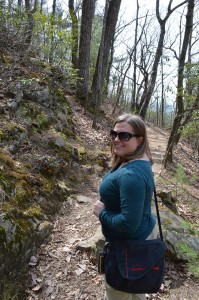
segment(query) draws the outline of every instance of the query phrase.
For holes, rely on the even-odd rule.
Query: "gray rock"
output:
[[[77,195],[77,202],[82,203],[91,203],[92,202],[92,198],[84,196],[85,195]]]
[[[89,240],[81,241],[77,246],[77,250],[84,251],[90,251],[92,250],[97,251],[99,247],[100,248],[104,248],[103,247],[105,240],[105,239],[101,231],[101,226],[99,226],[96,231],[94,236],[88,239]]]
[[[171,210],[164,206],[165,207],[161,208],[160,214],[164,240],[167,248],[166,254],[175,259],[176,260],[193,261],[193,259],[197,260],[197,256],[199,252],[199,236],[194,233],[192,227],[187,225],[183,219],[179,216],[174,214]],[[103,248],[104,243],[105,239],[101,232],[101,226],[99,226],[96,231],[95,235],[87,240],[82,241],[78,244],[77,249],[84,251],[89,251],[93,249],[97,252]],[[155,216],[156,214],[155,209],[153,206],[153,212]]]

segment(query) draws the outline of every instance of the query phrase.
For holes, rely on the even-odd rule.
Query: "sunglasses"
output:
[[[119,140],[123,142],[128,141],[132,138],[134,137],[138,137],[140,136],[136,134],[132,134],[128,132],[117,132],[113,130],[110,131],[110,136],[112,140],[115,140],[118,135]]]

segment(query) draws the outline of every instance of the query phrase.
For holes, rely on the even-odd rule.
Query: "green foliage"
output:
[[[188,264],[188,268],[191,274],[192,274],[196,277],[199,278],[199,265],[197,261],[197,264],[194,260],[194,262],[189,262]]]
[[[193,120],[188,123],[183,129],[182,134],[184,137],[189,138],[191,136],[193,138],[194,138],[198,139],[199,137],[199,113],[195,112],[195,114],[193,116]]]
[[[66,16],[64,19],[62,12],[57,15],[52,15],[52,13],[45,12],[45,9],[42,13],[38,10],[33,13],[33,24],[34,22],[31,44],[29,48],[30,53],[34,56],[39,57],[44,60],[48,62],[50,54],[53,54],[53,63],[57,65],[62,66],[70,77],[70,71],[68,67],[70,63],[71,59],[71,50],[72,36],[70,31],[67,25],[68,21]],[[19,10],[19,7],[13,3],[12,7],[7,5],[3,6],[0,6],[0,16],[1,20],[4,20],[3,24],[6,24],[6,34],[7,40],[3,41],[6,49],[10,49],[9,41],[14,38],[15,42],[12,46],[12,51],[15,47],[19,53],[24,51],[23,46],[26,37],[27,23],[28,16],[27,16],[25,8],[22,6]]]
[[[37,23],[41,25],[41,26],[45,26],[45,25],[47,21],[47,15],[38,11],[36,11],[33,15],[33,17],[35,21],[35,23]]]
[[[174,185],[174,189],[175,197],[178,198],[178,194],[182,193],[182,190],[185,195],[186,191],[186,190],[184,186],[182,188],[182,184],[184,185],[188,184],[188,179],[184,171],[184,169],[182,165],[178,163],[176,166],[174,174],[174,177],[172,178],[172,182]]]
[[[189,179],[189,183],[192,184],[197,184],[198,178],[198,176],[196,175],[191,175],[193,176]]]
[[[188,259],[192,261],[197,259],[198,257],[198,253],[187,244],[182,242],[180,242],[176,244],[177,248],[188,257]]]
[[[176,244],[176,245],[180,252],[182,252],[187,258],[188,262],[188,266],[189,270],[195,277],[199,277],[199,266],[198,262],[199,262],[198,258],[199,258],[197,251],[196,251],[187,244],[185,243],[180,242]]]
[[[179,164],[179,163],[175,165],[175,169],[172,169],[174,170],[170,172],[171,177],[166,177],[160,176],[157,178],[157,182],[160,182],[161,186],[163,183],[164,187],[169,186],[168,190],[172,191],[172,196],[177,200],[179,196],[185,196],[186,194],[187,200],[187,206],[188,204],[190,209],[191,208],[193,213],[196,209],[197,210],[196,206],[193,205],[192,197],[190,193],[189,192],[189,185],[197,184],[198,179],[198,175],[191,175],[193,176],[186,175],[184,168],[181,164]]]
[[[42,113],[38,115],[36,119],[36,122],[40,125],[38,126],[42,129],[48,129],[50,125],[48,118],[45,114]]]
[[[0,163],[3,164],[4,164],[4,166],[5,170],[9,169],[9,170],[14,168],[14,162],[12,158],[10,156],[3,152],[0,152]]]
[[[32,83],[41,81],[37,78],[31,77],[33,78],[29,78],[21,79],[20,81],[23,85],[24,86],[31,86],[32,84]]]
[[[2,253],[5,249],[6,239],[6,235],[5,228],[1,226],[0,227],[0,249]]]
[[[199,112],[198,97],[199,75],[199,64],[187,64],[186,66],[185,73],[186,87],[184,101],[184,106],[187,111],[188,111],[189,115],[191,110],[191,118],[189,118],[189,122],[182,128],[182,136],[188,140],[195,149],[198,149],[199,145]]]
[[[6,140],[6,138],[3,130],[0,129],[0,139],[1,141]]]
[[[185,184],[187,181],[187,180],[184,170],[183,166],[179,164],[177,164],[176,169],[176,178],[178,182],[183,183]]]
[[[58,65],[62,65],[63,63],[70,62],[71,58],[70,53],[71,49],[72,37],[71,32],[67,28],[66,23],[67,25],[67,20],[63,18],[63,19],[59,16],[52,16],[50,13],[49,15],[44,13],[37,12],[33,15],[35,23],[32,46],[39,55],[44,57],[45,60],[48,60],[50,54],[53,50],[53,62]]]
[[[194,235],[198,235],[199,234],[199,230],[197,228],[197,224],[193,224],[185,220],[182,221],[182,226],[187,228],[190,232],[190,233]]]
[[[187,63],[185,69],[184,74],[186,82],[186,89],[187,89],[191,88],[193,92],[192,91],[192,96],[196,96],[197,94],[197,86],[199,82],[199,64],[195,64]],[[191,98],[187,98],[188,101],[191,101]],[[196,89],[193,88],[196,87]]]
[[[25,292],[24,292],[26,285],[28,288],[28,282],[27,271],[26,267],[19,271],[15,271],[11,272],[3,278],[0,282],[1,300],[21,300],[26,298],[25,296]]]
[[[6,39],[1,41],[4,45],[5,49],[10,50],[10,40],[12,44],[12,50],[15,46],[19,52],[19,46],[22,42],[24,37],[24,30],[26,26],[27,18],[26,14],[22,8],[21,10],[18,6],[14,6],[12,2],[12,7],[11,5],[7,6],[0,6],[0,19],[2,20],[2,24],[4,24],[4,27],[6,31],[5,38],[6,36]],[[13,42],[13,38],[14,40],[14,45]]]

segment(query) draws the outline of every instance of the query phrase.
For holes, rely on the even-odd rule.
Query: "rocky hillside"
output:
[[[5,57],[1,63],[0,102],[0,238],[0,299],[29,299],[24,291],[24,282],[27,282],[27,267],[29,263],[36,264],[30,259],[35,256],[36,251],[50,236],[55,227],[55,219],[72,196],[76,195],[85,190],[90,194],[97,192],[97,183],[108,166],[109,144],[108,133],[111,126],[112,116],[100,116],[98,130],[92,129],[92,117],[73,96],[69,78],[59,70],[32,59],[25,62],[17,63],[10,57]],[[197,187],[198,179],[197,175],[198,169],[193,160],[189,158],[191,149],[187,144],[180,143],[175,153],[175,161],[185,165],[185,172],[174,169],[169,171],[156,168],[157,164],[161,164],[167,133],[165,131],[162,145],[156,143],[158,131],[149,125],[155,160],[154,171],[159,174],[158,185],[159,191],[166,190],[176,195],[170,195],[169,202],[186,221],[192,224],[195,230],[198,218],[198,191]],[[94,233],[94,229],[90,223],[91,229],[90,233]],[[191,185],[185,184],[188,179]],[[78,217],[73,215],[74,220]]]
[[[87,171],[82,173],[82,168],[89,170],[95,162],[101,163],[103,153],[89,152],[89,145],[82,140],[75,128],[75,123],[70,105],[67,100],[67,96],[70,92],[68,80],[61,72],[35,61],[28,61],[20,64],[13,61],[10,57],[6,57],[1,65],[0,98],[0,218],[0,274],[1,280],[0,285],[1,295],[6,290],[7,280],[7,275],[14,271],[13,275],[29,262],[31,256],[35,250],[51,232],[53,218],[71,192],[75,193],[81,183],[87,181]]]
[[[93,204],[98,198],[98,186],[101,179],[102,168],[94,164],[89,170],[90,183],[82,182],[81,188],[77,194],[72,193],[55,219],[50,241],[43,243],[42,247],[37,251],[36,255],[31,258],[31,262],[29,267],[30,281],[26,291],[27,299],[51,299],[68,300],[73,299],[102,300],[104,292],[104,283],[103,276],[97,273],[97,268],[96,249],[101,248],[104,242],[101,231],[99,222],[92,212]],[[187,254],[177,247],[183,245],[181,232],[183,232],[183,240],[193,237],[193,228],[190,228],[190,223],[183,224],[188,217],[188,210],[182,209],[183,205],[180,198],[175,205],[177,211],[173,214],[172,209],[167,208],[173,199],[171,190],[175,181],[171,171],[166,175],[163,171],[161,163],[163,154],[165,150],[168,132],[149,126],[148,130],[151,148],[155,162],[153,166],[156,177],[158,191],[163,193],[161,196],[165,204],[160,201],[161,218],[164,231],[164,238],[171,251],[166,251],[170,256],[172,252],[175,259],[171,259],[171,256],[166,258],[166,271],[163,283],[159,292],[156,294],[147,295],[148,300],[162,300],[173,299],[177,300],[194,299],[198,299],[199,296],[197,279],[192,274],[189,270],[188,264],[183,260],[176,257]],[[108,124],[100,124],[98,130],[91,129],[92,121],[92,116],[84,112],[84,110],[74,97],[69,97],[68,100],[73,104],[72,109],[77,131],[83,141],[86,141],[89,146],[89,151],[102,148],[105,153],[109,143],[107,139]],[[164,183],[159,183],[160,179],[167,179],[170,184]],[[167,177],[170,173],[171,178]],[[181,186],[182,191],[185,188]],[[190,254],[194,254],[193,250]]]

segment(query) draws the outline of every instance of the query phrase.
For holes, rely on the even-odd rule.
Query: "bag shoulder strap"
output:
[[[163,242],[163,236],[160,217],[158,206],[158,202],[157,197],[156,188],[154,188],[154,194],[155,204],[157,216],[158,223],[160,236],[160,238]]]

